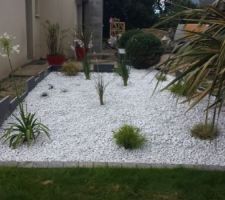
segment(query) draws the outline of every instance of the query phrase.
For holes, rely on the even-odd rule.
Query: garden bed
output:
[[[92,80],[86,81],[83,74],[75,77],[67,77],[58,72],[53,72],[42,81],[26,98],[27,107],[29,111],[34,112],[41,118],[42,122],[50,128],[51,140],[49,140],[44,136],[39,137],[35,144],[30,147],[24,146],[14,150],[10,149],[7,144],[0,145],[0,161],[54,161],[115,162],[169,164],[206,165],[225,166],[225,124],[224,120],[225,114],[223,113],[219,122],[220,134],[216,140],[211,141],[202,141],[191,137],[190,130],[195,124],[204,120],[204,110],[206,102],[202,103],[189,112],[185,113],[189,107],[188,104],[176,104],[176,100],[169,91],[159,92],[152,96],[152,93],[156,85],[155,72],[147,73],[147,71],[142,71],[132,70],[130,80],[127,88],[123,86],[121,79],[112,73],[104,73],[105,82],[110,82],[106,90],[104,107],[99,105],[99,101],[95,87],[95,79],[97,74],[92,74]],[[141,131],[147,139],[147,143],[141,149],[129,151],[119,147],[115,143],[113,139],[113,131],[125,124],[130,124],[141,128]],[[14,121],[11,116],[4,124],[2,128],[7,127],[7,123]],[[48,97],[41,97],[42,92],[48,92]],[[49,84],[54,85],[53,89],[49,90]],[[161,87],[167,83],[163,82]]]

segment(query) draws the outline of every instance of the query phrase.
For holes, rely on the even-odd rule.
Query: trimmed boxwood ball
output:
[[[163,48],[161,42],[157,37],[152,34],[148,33],[141,33],[132,37],[128,42],[126,46],[126,49],[127,59],[132,66],[138,69],[145,69],[158,63],[163,52]]]
[[[119,49],[120,48],[121,48],[125,49],[128,41],[135,35],[142,33],[143,33],[142,30],[138,29],[136,29],[127,31],[125,33],[124,32],[118,42]]]

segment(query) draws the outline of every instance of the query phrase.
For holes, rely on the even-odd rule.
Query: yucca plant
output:
[[[16,122],[14,123],[10,123],[11,126],[9,128],[5,129],[4,135],[0,138],[4,140],[4,142],[9,142],[9,146],[13,148],[16,148],[21,145],[25,143],[29,145],[31,145],[37,138],[40,134],[46,134],[48,138],[49,136],[49,130],[46,126],[39,122],[35,115],[36,114],[28,113],[24,108],[24,106],[20,105],[19,118],[14,115],[13,115],[16,120]]]
[[[218,119],[223,105],[225,101],[225,12],[221,10],[221,5],[225,5],[223,1],[217,0],[212,5],[199,9],[188,9],[168,18],[166,21],[175,19],[179,16],[185,16],[183,20],[187,23],[191,23],[196,22],[205,29],[201,32],[189,31],[185,38],[187,42],[178,48],[174,56],[170,57],[166,62],[162,64],[169,73],[180,72],[178,76],[163,89],[167,89],[173,85],[183,80],[185,85],[186,85],[187,101],[192,101],[190,109],[196,105],[205,98],[208,98],[208,104],[206,108],[206,124],[208,120],[208,113],[209,109],[213,108],[214,112],[212,121],[214,125]],[[207,87],[203,87],[204,84]]]
[[[102,74],[98,74],[98,76],[95,82],[95,87],[97,91],[99,97],[100,103],[100,105],[104,105],[104,96],[105,90],[108,84],[105,84],[104,79]]]
[[[124,86],[127,86],[128,85],[128,81],[130,73],[130,67],[126,65],[125,61],[122,59],[122,60],[118,62],[118,66],[115,70],[115,71],[123,80]]]
[[[90,80],[91,78],[91,65],[88,55],[86,55],[83,60],[82,62],[83,66],[83,70],[85,75],[86,80]]]

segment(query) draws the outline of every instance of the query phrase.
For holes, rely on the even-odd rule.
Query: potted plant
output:
[[[47,20],[45,24],[47,39],[46,37],[46,41],[48,49],[48,53],[47,57],[48,63],[50,66],[62,66],[62,65],[65,61],[65,57],[63,53],[62,43],[65,36],[65,31],[62,31],[59,24],[57,23],[53,24]]]
[[[93,47],[92,40],[92,32],[87,29],[88,28],[83,27],[75,30],[74,38],[74,43],[75,57],[76,57],[78,61],[82,61],[85,57],[89,50],[89,49]]]

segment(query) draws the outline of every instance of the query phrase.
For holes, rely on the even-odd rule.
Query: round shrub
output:
[[[156,64],[160,61],[161,53],[162,55],[163,50],[161,42],[157,37],[152,34],[148,33],[141,33],[132,37],[128,42],[126,46],[126,50],[127,58],[132,66],[138,69],[145,69]]]
[[[63,73],[68,76],[74,76],[78,74],[80,72],[81,68],[81,64],[77,62],[74,62],[70,61],[65,63],[64,64],[62,68]]]
[[[198,123],[200,124],[196,124],[191,130],[192,136],[203,140],[211,140],[215,138],[216,138],[219,133],[219,131],[217,127],[210,123],[209,124],[205,123]]]
[[[118,146],[122,146],[126,149],[135,149],[139,148],[144,144],[146,140],[140,133],[140,129],[136,127],[128,125],[123,125],[118,131],[114,132],[114,137]]]
[[[119,49],[120,48],[121,48],[125,49],[128,41],[135,35],[140,33],[144,33],[139,29],[136,29],[127,31],[125,33],[124,32],[118,42]]]

